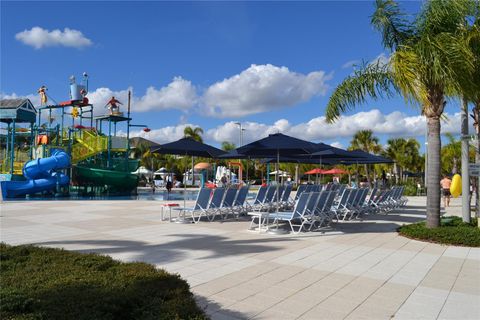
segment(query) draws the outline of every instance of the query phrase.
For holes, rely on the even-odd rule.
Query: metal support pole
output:
[[[13,174],[14,172],[14,157],[15,149],[14,151],[15,135],[15,118],[12,122],[11,137],[11,148],[10,153],[11,151],[10,165],[11,163],[10,173]]]
[[[31,161],[33,159],[33,155],[34,141],[34,128],[35,122],[31,122],[30,125],[30,157]]]
[[[111,149],[111,119],[109,119],[108,136],[108,141],[107,158],[107,166],[109,169],[110,165]]]
[[[4,161],[5,168],[2,169],[6,171],[4,172],[7,172],[6,169],[9,164],[9,159],[10,141],[10,123],[7,124],[6,142],[5,159],[5,163]]]
[[[469,140],[468,117],[468,102],[463,98],[461,112],[461,163],[462,167],[461,171],[462,175],[462,214],[463,222],[469,223],[471,214],[470,211],[470,186],[469,163]]]

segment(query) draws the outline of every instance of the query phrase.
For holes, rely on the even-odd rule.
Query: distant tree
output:
[[[203,142],[203,140],[202,136],[201,136],[204,132],[202,128],[198,127],[193,128],[189,126],[188,126],[184,128],[184,137],[188,137],[199,142]]]
[[[445,133],[444,136],[448,139],[448,143],[442,147],[441,153],[442,161],[442,172],[450,174],[448,173],[454,174],[458,173],[459,169],[458,164],[461,157],[461,140],[457,139],[450,133]]]
[[[355,133],[350,144],[350,150],[354,150],[359,149],[369,153],[377,154],[381,152],[382,149],[379,143],[379,139],[373,135],[373,130],[362,130]],[[368,183],[371,187],[371,182],[369,168],[368,164],[364,164],[365,172],[367,177]]]
[[[236,149],[236,147],[234,143],[231,143],[227,141],[223,141],[221,145],[221,149],[227,152],[231,151]]]

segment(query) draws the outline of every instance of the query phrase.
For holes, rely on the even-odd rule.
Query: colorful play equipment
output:
[[[126,117],[120,110],[121,102],[112,97],[108,103],[110,106],[108,114],[94,116],[94,106],[88,101],[88,75],[84,72],[81,84],[77,84],[74,76],[70,77],[70,99],[59,103],[55,102],[47,93],[47,89],[44,85],[38,90],[42,104],[36,109],[28,99],[6,99],[0,101],[0,121],[7,124],[5,149],[0,141],[2,160],[0,164],[2,187],[5,197],[14,197],[54,191],[75,192],[97,195],[108,193],[135,193],[138,182],[138,176],[131,173],[138,169],[139,160],[129,158],[130,151],[129,138],[130,127],[147,127],[143,125],[131,125],[130,110],[130,92],[128,96],[128,112]],[[117,136],[117,125],[126,125],[127,136]],[[22,128],[21,133],[16,126],[20,123],[30,123],[30,129]],[[56,104],[46,104],[50,100]],[[18,183],[14,180],[24,180]],[[21,146],[22,143],[29,147]]]
[[[68,176],[58,170],[69,168],[70,164],[70,157],[62,150],[52,150],[52,155],[49,157],[32,160],[26,163],[23,168],[23,176],[28,180],[24,181],[1,181],[2,198],[12,198],[41,192],[60,191],[61,188],[69,185],[70,180]]]
[[[459,174],[455,174],[452,179],[452,182],[450,187],[450,191],[451,195],[455,198],[462,194],[462,179],[460,175]]]

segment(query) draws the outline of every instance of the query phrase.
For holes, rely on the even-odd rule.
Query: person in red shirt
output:
[[[113,95],[112,97],[105,106],[106,107],[108,106],[109,111],[110,109],[110,114],[113,114],[118,112],[119,110],[119,106],[117,104],[123,105],[122,104],[122,103],[116,99],[115,98]]]

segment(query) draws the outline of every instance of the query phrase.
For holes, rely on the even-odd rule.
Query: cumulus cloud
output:
[[[184,136],[184,131],[185,127],[189,126],[194,127],[198,127],[198,125],[188,124],[179,124],[181,125],[163,127],[163,128],[154,129],[147,133],[141,130],[136,130],[131,132],[130,135],[133,137],[142,137],[149,140],[162,144],[162,143],[171,142],[179,139]],[[119,132],[120,135],[124,134],[123,132]]]
[[[255,122],[242,122],[242,127],[246,129],[243,136],[244,143],[250,142],[273,133],[280,132],[306,140],[317,141],[333,141],[334,144],[339,138],[351,138],[356,131],[361,130],[369,129],[373,130],[375,134],[395,137],[399,136],[408,137],[417,137],[425,135],[426,124],[424,116],[409,116],[403,113],[397,111],[387,114],[383,114],[379,109],[375,109],[365,112],[360,112],[347,116],[343,116],[336,122],[332,124],[327,123],[324,116],[314,118],[307,122],[294,124],[285,119],[281,119],[272,124],[268,124]],[[208,140],[217,142],[228,141],[238,142],[239,138],[239,129],[235,122],[226,122],[226,123],[210,129],[206,131]],[[447,120],[442,122],[442,133],[451,132],[449,133],[458,134],[460,129],[460,113],[446,114]],[[342,147],[337,141],[335,146]]]
[[[19,41],[36,49],[44,47],[62,46],[66,47],[81,48],[89,46],[93,44],[91,40],[85,37],[82,32],[74,29],[65,28],[63,31],[57,29],[50,31],[37,26],[29,30],[25,30],[16,34],[15,38]]]
[[[331,74],[327,75],[324,71],[315,71],[308,74],[302,74],[290,71],[287,67],[279,67],[269,64],[264,65],[252,65],[247,69],[238,74],[224,80],[216,83],[207,88],[203,96],[204,107],[207,114],[218,117],[239,117],[262,112],[276,110],[284,107],[291,106],[310,100],[312,97],[325,94],[328,87],[326,83],[332,76]]]
[[[384,53],[380,53],[376,58],[372,60],[369,64],[375,64],[384,65],[388,64],[390,60],[390,56],[389,56]]]
[[[185,111],[193,107],[197,100],[197,95],[195,87],[193,86],[191,82],[180,77],[175,77],[167,86],[157,89],[152,86],[147,89],[144,95],[140,96],[133,95],[132,100],[132,111],[141,112],[156,110],[176,109]],[[107,103],[113,95],[118,100],[125,104],[128,99],[128,91],[134,89],[130,88],[123,90],[116,91],[103,87],[95,90],[87,95],[91,103],[95,105],[99,109]]]
[[[341,68],[344,69],[350,68],[356,65],[359,65],[361,62],[361,60],[352,60],[345,62],[342,66]]]

